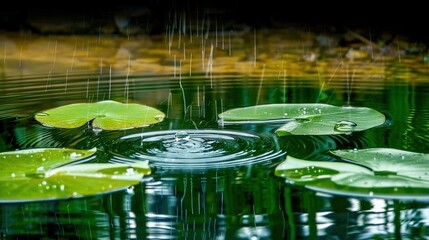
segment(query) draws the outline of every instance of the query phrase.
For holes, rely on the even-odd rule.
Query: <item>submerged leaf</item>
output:
[[[166,115],[157,109],[144,105],[133,103],[126,104],[109,100],[92,103],[79,103],[71,104],[54,108],[40,112],[35,115],[36,120],[45,125],[60,128],[77,128],[92,120],[92,125],[94,128],[98,128],[106,130],[114,130],[141,127],[159,122],[163,120]]]
[[[330,151],[334,154],[346,160],[348,162],[325,162],[301,160],[288,156],[285,161],[276,168],[275,175],[286,178],[286,182],[303,186],[310,189],[321,192],[351,196],[364,196],[398,198],[428,198],[429,192],[429,154],[425,154],[405,151],[387,148],[372,148],[374,149],[351,150],[340,150]]]
[[[97,150],[95,148],[88,150],[62,149],[34,149],[0,153],[0,193],[0,202],[15,202],[48,200],[81,197],[125,189],[140,182],[145,175],[150,174],[150,169],[148,165],[148,161],[138,161],[126,164],[86,163],[81,162],[90,160]]]
[[[219,116],[224,123],[245,122],[259,121],[281,119],[289,120],[275,132],[280,136],[292,134],[293,135],[317,135],[340,134],[347,134],[356,131],[362,131],[385,123],[385,116],[381,113],[373,109],[364,107],[352,107],[346,106],[342,107],[325,104],[317,104],[304,103],[300,104],[274,104],[260,105],[248,107],[233,109],[223,112]]]

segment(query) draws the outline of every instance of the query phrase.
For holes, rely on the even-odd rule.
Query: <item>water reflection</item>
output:
[[[315,238],[320,239],[417,239],[427,235],[426,232],[429,226],[427,219],[429,212],[429,206],[427,202],[405,201],[371,198],[355,198],[339,197],[308,192],[302,192],[298,189],[292,189],[288,186],[283,189],[284,197],[284,211],[293,211],[293,214],[287,213],[287,230],[288,239],[305,238],[311,239]]]
[[[161,170],[155,173],[155,181],[146,184],[144,197],[148,239],[273,239],[283,239],[279,235],[284,224],[282,214],[278,211],[279,201],[278,182],[270,177],[273,165],[265,166],[261,164],[222,171],[212,170],[202,173],[177,174],[181,171]]]

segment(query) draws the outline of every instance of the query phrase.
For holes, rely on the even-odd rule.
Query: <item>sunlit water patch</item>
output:
[[[264,162],[277,162],[284,153],[280,148],[277,138],[273,135],[265,135],[235,131],[219,130],[169,130],[167,131],[159,131],[128,135],[123,137],[117,141],[115,148],[112,153],[115,159],[125,161],[131,159],[148,160],[157,167],[167,168],[188,169],[206,169],[231,167]]]

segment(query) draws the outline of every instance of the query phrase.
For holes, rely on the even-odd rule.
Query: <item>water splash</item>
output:
[[[175,134],[175,141],[178,142],[188,142],[190,140],[190,136],[188,132],[183,130],[179,131]]]

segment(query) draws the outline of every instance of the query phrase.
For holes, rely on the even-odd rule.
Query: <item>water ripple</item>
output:
[[[218,130],[170,130],[166,131],[159,131],[128,135],[121,138],[114,144],[114,150],[111,152],[118,161],[136,160],[150,160],[153,165],[165,168],[192,169],[202,169],[221,168],[252,164],[275,160],[279,158],[285,154],[281,149],[276,137],[273,135],[257,135],[250,133],[236,131]]]

